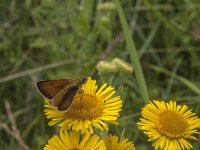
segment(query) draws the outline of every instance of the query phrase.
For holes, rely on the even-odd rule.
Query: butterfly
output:
[[[36,84],[38,90],[42,96],[48,99],[49,104],[59,111],[66,112],[70,107],[73,101],[76,94],[78,93],[82,93],[84,92],[81,88],[82,84],[83,84],[87,81],[87,77],[86,76],[82,76],[80,77],[74,78],[70,78],[54,80],[48,80],[38,81]]]

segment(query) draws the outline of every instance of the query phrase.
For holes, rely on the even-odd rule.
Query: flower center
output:
[[[162,133],[166,136],[170,137],[171,138],[176,138],[182,136],[184,134],[188,127],[188,124],[183,117],[175,112],[171,111],[166,111],[162,113],[161,113],[159,117],[159,125],[158,127],[161,132]]]
[[[72,104],[70,108],[66,113],[66,115],[68,118],[82,120],[92,120],[101,116],[103,112],[103,104],[104,102],[99,99],[96,95],[80,93],[81,94],[76,94],[76,96],[75,96]]]

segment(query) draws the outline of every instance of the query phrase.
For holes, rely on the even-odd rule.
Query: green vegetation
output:
[[[76,0],[33,0],[23,0],[19,1],[13,0],[1,0],[0,5],[0,124],[0,146],[3,150],[22,149],[16,139],[5,130],[5,124],[11,127],[13,123],[7,115],[5,105],[5,101],[9,103],[22,138],[26,143],[30,147],[34,150],[41,150],[48,140],[53,134],[58,132],[47,125],[47,120],[43,111],[43,98],[39,95],[35,86],[35,81],[46,79],[57,79],[78,76],[85,74],[99,80],[97,81],[102,85],[96,66],[100,60],[110,60],[117,57],[131,64],[133,60],[130,47],[126,42],[118,14],[117,8],[113,0],[106,4],[101,0],[84,0],[80,1]],[[200,117],[200,49],[199,45],[200,39],[200,4],[199,0],[195,0],[173,1],[167,0],[163,2],[156,0],[152,2],[145,0],[130,1],[120,1],[135,45],[145,78],[149,99],[175,100],[180,104],[187,104]],[[131,76],[124,78],[120,76],[112,76],[112,83],[118,90],[124,101],[123,111],[119,120],[119,126],[115,127],[111,127],[111,132],[121,135],[124,134],[129,140],[134,142],[136,146],[139,150],[146,150],[153,149],[150,143],[147,142],[147,137],[137,128],[137,124],[141,109],[145,104],[143,97],[147,97],[147,93],[140,93],[140,84],[135,75],[138,68],[133,66],[134,70]],[[200,137],[198,141],[193,142],[194,148],[196,150],[200,149]]]

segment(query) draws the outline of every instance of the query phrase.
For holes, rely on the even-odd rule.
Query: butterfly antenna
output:
[[[85,66],[82,66],[81,72],[81,76],[84,76],[85,74],[84,69],[85,71]]]

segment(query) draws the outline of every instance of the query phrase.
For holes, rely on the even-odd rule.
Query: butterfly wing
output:
[[[75,83],[74,85],[70,85],[63,89],[62,91],[55,95],[55,96],[52,101],[52,105],[58,109],[60,111],[64,111],[68,110],[68,109],[71,105],[73,101],[74,97],[79,89],[79,88]]]
[[[67,86],[71,83],[70,80],[66,79],[62,79],[58,80],[50,80],[38,81],[36,84],[38,89],[42,96],[44,96],[44,97],[49,99],[50,100],[57,94],[60,92]]]

